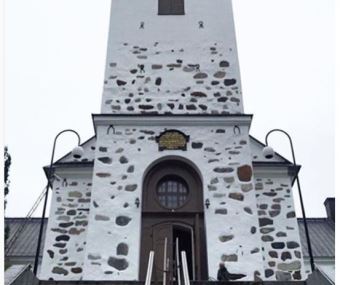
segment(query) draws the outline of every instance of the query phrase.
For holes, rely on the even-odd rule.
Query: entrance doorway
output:
[[[163,281],[164,271],[165,267],[167,284],[177,284],[178,276],[178,260],[181,261],[181,251],[185,251],[188,267],[189,276],[190,280],[207,280],[206,243],[204,220],[203,197],[201,180],[198,174],[189,164],[176,160],[167,160],[159,163],[152,168],[145,177],[144,184],[142,202],[142,230],[140,264],[140,280],[145,280],[149,255],[152,249],[155,253],[152,281]]]
[[[186,254],[187,261],[189,276],[190,280],[195,280],[195,268],[194,264],[195,255],[194,257],[193,231],[191,228],[187,228],[180,225],[173,225],[173,256],[176,257],[176,258],[172,258],[176,261],[175,263],[178,267],[177,261],[177,256],[180,261],[180,253],[185,250]],[[178,275],[178,271],[175,271],[176,280],[181,277],[179,276]]]
[[[178,267],[182,264],[181,259],[181,252],[185,250],[186,254],[189,274],[190,281],[195,279],[194,253],[194,237],[192,228],[182,224],[167,222],[153,226],[153,248],[155,252],[154,263],[154,280],[160,281],[163,280],[164,263],[165,261],[166,272],[166,278],[168,283],[171,284],[171,281],[176,281],[181,278],[181,274],[179,274]]]

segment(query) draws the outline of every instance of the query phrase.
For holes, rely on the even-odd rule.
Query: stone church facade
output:
[[[216,277],[219,263],[224,262],[231,273],[238,274],[240,281],[269,280],[300,280],[305,279],[298,227],[291,187],[298,169],[278,154],[268,160],[261,152],[264,145],[249,135],[252,115],[244,114],[231,0],[112,0],[111,16],[101,113],[93,115],[95,136],[82,145],[85,151],[81,158],[75,158],[69,153],[54,164],[53,195],[44,248],[40,280],[144,280],[150,251],[155,251],[154,279],[161,280],[165,246],[167,250],[169,280],[174,278],[175,240],[179,239],[179,248],[187,253],[190,280],[208,280]]]

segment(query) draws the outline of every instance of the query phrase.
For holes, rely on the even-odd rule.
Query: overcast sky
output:
[[[109,20],[110,0],[5,0],[5,99],[5,114],[4,141],[13,157],[10,175],[11,183],[6,216],[25,216],[47,183],[41,167],[49,163],[54,136],[64,128],[72,128],[78,131],[84,141],[94,134],[91,114],[100,112],[101,94],[103,83]],[[334,139],[335,29],[334,0],[234,0],[233,4],[245,110],[249,114],[254,114],[250,133],[262,142],[269,129],[281,128],[289,132],[293,139],[297,162],[302,165],[300,178],[307,216],[326,216],[323,204],[326,197],[334,196]],[[286,158],[291,159],[289,143],[281,134],[271,134],[270,144]],[[57,143],[56,158],[62,156],[76,144],[76,138],[66,133]],[[296,187],[294,188],[296,209],[300,217],[300,210]],[[41,216],[41,207],[34,215]]]

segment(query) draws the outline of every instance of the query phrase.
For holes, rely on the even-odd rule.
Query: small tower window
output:
[[[184,15],[184,0],[158,0],[158,15]]]
[[[189,191],[187,186],[184,180],[177,176],[165,176],[158,184],[157,191],[157,195],[159,203],[163,206],[167,208],[174,209],[180,207],[185,204],[188,198]]]

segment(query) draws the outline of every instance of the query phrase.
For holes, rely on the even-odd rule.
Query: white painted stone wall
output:
[[[91,174],[82,175],[78,172],[67,170],[60,171],[57,176],[68,179],[55,182],[43,261],[41,278],[45,279],[52,278],[56,280],[138,280],[140,250],[141,212],[135,205],[135,199],[139,198],[142,203],[142,185],[146,170],[153,162],[163,157],[172,156],[184,157],[194,163],[200,171],[204,188],[204,200],[209,199],[211,204],[209,209],[205,209],[209,276],[216,277],[217,264],[223,260],[231,272],[245,275],[244,280],[255,280],[259,278],[266,280],[285,279],[299,279],[299,272],[304,279],[304,272],[293,202],[290,186],[290,177],[286,174],[263,174],[256,173],[255,180],[240,181],[237,169],[243,165],[250,165],[253,154],[249,145],[248,126],[240,127],[241,134],[231,126],[213,127],[178,127],[179,130],[190,136],[187,151],[158,151],[158,145],[154,138],[167,128],[172,130],[172,126],[115,126],[115,134],[111,132],[107,133],[108,126],[101,126],[97,128],[98,139],[95,151],[95,164],[92,178]],[[56,241],[57,236],[71,236],[69,241]],[[55,247],[57,243],[66,243],[64,248]],[[87,153],[95,150],[88,148]],[[76,210],[76,214],[68,211]]]
[[[298,280],[305,279],[305,273],[298,227],[297,221],[295,213],[293,195],[291,187],[291,178],[286,174],[257,174],[255,177],[255,188],[256,192],[259,221],[262,244],[262,251],[264,259],[265,276],[267,280]]]
[[[59,162],[82,162],[87,161],[85,162],[90,162],[94,161],[96,141],[96,137],[91,137],[90,139],[85,142],[82,146],[84,152],[83,156],[79,159],[78,158],[74,158],[71,152],[61,158]],[[252,161],[255,162],[285,162],[285,160],[281,157],[276,154],[275,154],[273,158],[268,159],[264,157],[262,152],[263,148],[265,145],[255,140],[251,137],[249,138],[250,142],[250,146],[252,154]]]
[[[42,263],[39,278],[43,280],[53,279],[54,280],[80,280],[83,276],[83,267],[86,244],[86,238],[89,208],[91,196],[92,173],[80,173],[78,169],[74,174],[69,169],[68,173],[61,173],[57,172],[58,176],[63,179],[54,180],[53,187],[52,198],[50,211],[46,234]]]
[[[110,28],[102,103],[102,113],[172,113],[176,114],[195,113],[207,113],[211,114],[222,113],[243,113],[243,108],[238,60],[231,4],[231,0],[185,0],[185,15],[175,16],[158,16],[158,0],[112,0]],[[199,22],[203,22],[203,27],[200,28]],[[139,28],[143,22],[144,28]]]
[[[84,154],[80,159],[74,158],[72,154],[70,153],[61,159],[60,158],[60,162],[90,162],[94,161],[96,142],[96,137],[92,137],[83,144],[82,145],[82,146],[84,150]],[[286,162],[283,158],[276,154],[272,158],[268,159],[264,157],[263,152],[263,147],[266,146],[262,143],[261,143],[252,137],[250,135],[249,139],[250,147],[252,155],[252,161],[255,162]]]
[[[92,200],[90,212],[84,273],[84,280],[133,280],[138,279],[140,247],[141,217],[141,208],[136,208],[135,203],[136,198],[142,199],[142,184],[146,169],[157,159],[171,155],[184,157],[196,165],[201,172],[204,188],[204,199],[210,199],[211,205],[205,212],[205,217],[209,271],[209,276],[216,277],[219,261],[224,260],[232,272],[246,275],[243,280],[254,280],[254,273],[259,277],[263,277],[263,270],[255,195],[251,173],[246,174],[246,181],[240,182],[238,172],[239,167],[252,164],[248,136],[248,127],[241,127],[241,134],[234,134],[233,127],[182,127],[178,129],[191,137],[187,151],[158,151],[158,145],[155,141],[155,136],[160,134],[167,127],[154,126],[142,127],[138,126],[121,127],[115,126],[116,133],[107,135],[107,126],[98,126],[96,136],[101,138],[97,143],[94,171]],[[128,253],[124,255],[117,255],[117,248],[122,242],[128,246]],[[117,224],[117,217],[123,217],[119,223],[123,222],[123,226]]]

